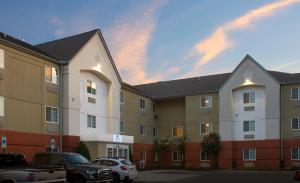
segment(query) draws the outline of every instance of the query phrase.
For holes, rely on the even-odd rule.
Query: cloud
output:
[[[300,64],[300,61],[293,61],[291,62],[286,63],[279,65],[276,66],[270,69],[274,70],[281,71],[284,69],[289,69],[290,70],[295,68],[292,68],[292,66]],[[298,71],[299,73],[299,68]]]
[[[166,4],[166,1],[153,1],[140,12],[135,15],[131,14],[124,17],[113,25],[108,33],[108,39],[110,42],[110,46],[113,57],[119,70],[125,81],[129,81],[134,84],[150,82],[161,78],[160,74],[152,77],[147,76],[146,71],[146,67],[148,59],[147,54],[148,48],[152,38],[154,32],[156,27],[156,21],[155,17],[157,10]]]
[[[185,74],[184,73],[184,77],[189,77],[195,75],[199,75],[199,72],[202,66],[210,62],[222,53],[227,49],[231,48],[234,44],[230,37],[230,33],[243,29],[247,28],[257,21],[263,19],[261,18],[267,17],[273,15],[277,11],[295,3],[300,2],[300,0],[280,0],[275,2],[271,3],[250,11],[244,15],[216,28],[211,35],[195,44],[191,52],[188,54],[187,59],[189,59],[193,57],[197,57],[197,61],[190,71]]]
[[[50,23],[54,25],[61,26],[63,23],[61,19],[55,16],[52,16],[49,21],[50,21]]]

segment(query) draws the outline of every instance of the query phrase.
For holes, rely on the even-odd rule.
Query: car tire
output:
[[[79,176],[76,176],[72,181],[72,183],[85,183],[86,181],[83,177]]]
[[[118,174],[114,174],[112,175],[113,179],[113,183],[120,183],[120,178]]]
[[[128,176],[126,177],[125,178],[123,182],[126,183],[132,183],[133,181],[134,180],[130,180]]]

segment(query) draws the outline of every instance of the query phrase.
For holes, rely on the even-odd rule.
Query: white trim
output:
[[[97,116],[89,113],[87,113],[86,118],[86,127],[89,129],[96,129],[97,127]],[[96,117],[95,118],[95,128],[93,127],[89,127],[88,124],[88,116]]]
[[[146,111],[146,100],[142,98],[139,99],[139,103],[138,106],[139,104],[139,109],[142,111]],[[144,101],[144,108],[141,108],[141,101]]]
[[[245,133],[252,133],[256,131],[256,121],[254,120],[243,120],[243,127],[242,131]],[[249,131],[244,131],[244,125],[246,121],[248,122],[249,126]],[[254,122],[254,130],[250,130],[250,122]]]
[[[248,149],[243,149],[242,154],[243,152],[243,161],[256,161],[256,148],[246,148]],[[253,150],[251,149],[255,150],[255,158],[253,159],[249,159],[245,159],[244,152],[245,150],[249,150],[249,158],[250,158],[250,150]]]
[[[201,134],[206,135],[212,132],[212,123],[204,123],[200,122],[200,134],[203,135]],[[205,124],[203,125],[209,124],[210,125],[210,129],[208,133],[202,133],[201,130],[201,124]]]
[[[291,160],[300,160],[300,147],[295,147],[291,147]],[[298,150],[298,159],[293,159],[292,153],[292,149],[296,149],[297,148]]]
[[[155,137],[159,136],[158,135],[158,128],[157,127],[153,127],[152,130],[152,134],[154,138]],[[155,136],[153,134],[153,130],[155,129],[156,134],[155,135]]]
[[[0,48],[0,68],[3,69],[5,68],[5,50]]]
[[[172,132],[171,131],[172,137],[180,137],[184,136],[184,134],[181,136],[174,136],[173,133],[173,128],[182,128],[183,131],[184,129],[184,127],[182,126],[176,126],[171,128]]]
[[[59,112],[59,108],[54,106],[45,105],[45,121],[46,123],[59,124],[60,120],[59,122],[60,117],[59,119],[60,115]],[[57,119],[58,121],[57,122],[51,121],[47,121],[47,107],[54,108],[58,109],[57,110]],[[51,114],[52,116],[52,111]]]
[[[291,120],[291,124],[290,129],[293,131],[299,131],[300,129],[300,124],[299,125],[300,121],[300,117],[291,117],[290,122]],[[297,129],[293,129],[293,118],[297,118],[298,120],[298,126],[299,128]]]

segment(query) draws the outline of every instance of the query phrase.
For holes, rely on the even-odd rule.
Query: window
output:
[[[144,125],[140,125],[140,133],[142,136],[146,136],[146,126]]]
[[[123,104],[124,104],[124,93],[122,92],[120,92],[120,103]]]
[[[117,153],[117,148],[107,148],[107,156],[110,157],[117,157],[118,156]]]
[[[96,128],[96,116],[91,115],[87,115],[87,127],[92,128]]]
[[[3,70],[4,66],[4,50],[2,49],[0,49],[0,68],[2,68]]]
[[[58,69],[54,67],[46,65],[45,68],[45,79],[46,81],[51,83],[58,84]]]
[[[156,112],[157,111],[156,106],[155,102],[154,104],[153,102],[153,112]]]
[[[256,160],[256,149],[244,149],[243,152],[243,159],[246,160]]]
[[[140,99],[139,103],[140,109],[145,110],[146,109],[145,104],[145,100],[144,99]]]
[[[157,137],[157,128],[153,128],[153,136],[156,137]]]
[[[300,100],[300,88],[291,88],[291,99],[294,100]]]
[[[244,104],[256,103],[255,102],[255,92],[248,92],[244,93]]]
[[[93,94],[96,95],[96,83],[89,80],[87,82],[87,93]]]
[[[298,147],[294,148],[292,148],[291,151],[291,159],[294,160],[300,160],[300,148]]]
[[[300,130],[300,117],[295,117],[297,118],[292,118],[291,121],[292,125],[291,123],[292,129],[293,130]]]
[[[120,121],[120,133],[125,133],[125,122],[124,121]]]
[[[243,124],[243,131],[246,132],[250,132],[255,131],[255,121],[244,121]]]
[[[200,161],[208,161],[209,160],[208,153],[202,150],[200,150]]]
[[[0,116],[4,116],[4,97],[0,96]]]
[[[200,108],[211,108],[212,106],[212,96],[204,96],[200,97]]]
[[[183,153],[180,151],[173,151],[172,154],[172,161],[182,161],[183,159]]]
[[[46,106],[46,121],[49,122],[58,123],[58,109],[59,108],[55,107]]]
[[[140,159],[141,161],[145,161],[146,159],[146,152],[145,151],[141,151],[140,154]]]
[[[179,127],[181,126],[177,127],[173,127],[172,130],[172,136],[175,137],[179,137],[183,136],[183,127]]]
[[[212,132],[212,124],[210,123],[200,123],[200,134],[208,134]]]

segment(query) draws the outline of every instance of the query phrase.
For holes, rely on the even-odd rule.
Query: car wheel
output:
[[[124,182],[125,183],[132,183],[133,181],[134,180],[130,180],[129,177],[125,177]]]
[[[113,174],[112,178],[113,176],[113,183],[120,183],[120,179],[119,175],[115,174]]]

